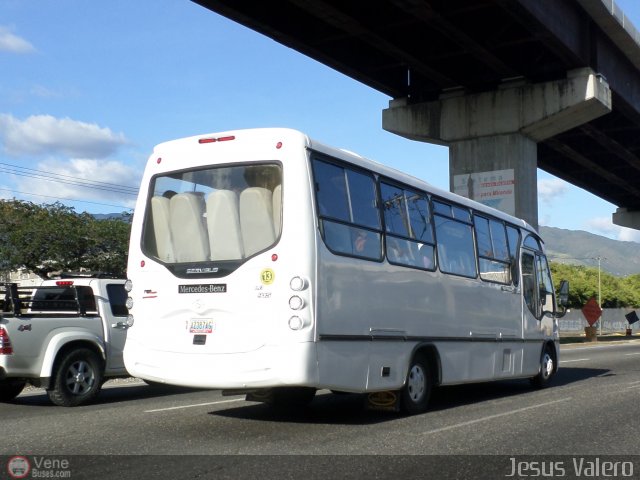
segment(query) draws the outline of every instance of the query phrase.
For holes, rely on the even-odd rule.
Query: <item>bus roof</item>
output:
[[[184,148],[185,143],[197,144],[202,139],[212,140],[233,138],[239,140],[243,137],[250,136],[254,139],[258,137],[265,140],[276,137],[280,140],[286,138],[294,139],[312,150],[353,164],[360,167],[388,177],[418,189],[426,191],[446,200],[454,202],[509,222],[527,230],[539,236],[538,232],[528,223],[524,220],[478,202],[434,186],[427,182],[398,170],[345,149],[333,147],[313,139],[301,131],[288,128],[251,128],[204,134],[167,141],[157,145],[153,151],[179,149]]]

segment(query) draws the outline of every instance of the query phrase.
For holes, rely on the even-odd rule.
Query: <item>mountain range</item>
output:
[[[569,230],[552,227],[540,226],[540,233],[545,243],[547,255],[552,262],[597,267],[600,259],[600,269],[615,276],[624,276],[640,274],[640,243],[627,241],[619,241],[584,231]]]

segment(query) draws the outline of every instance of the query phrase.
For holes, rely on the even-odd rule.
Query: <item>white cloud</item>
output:
[[[588,220],[585,224],[586,230],[592,233],[606,236],[616,238],[621,227],[614,225],[610,217],[597,217]]]
[[[638,230],[628,228],[624,227],[619,227],[619,231],[617,239],[623,241],[627,241],[640,242],[640,231]]]
[[[565,194],[568,189],[568,184],[562,180],[558,179],[542,179],[537,182],[539,200],[546,203],[552,203],[552,201]]]
[[[133,208],[137,196],[131,194],[138,190],[141,173],[121,162],[113,160],[79,159],[72,159],[67,162],[60,161],[44,162],[37,165],[38,179],[31,176],[13,176],[16,190],[24,192],[33,192],[50,198],[43,203],[49,203],[59,199],[70,199],[87,200],[115,204]],[[47,177],[49,180],[40,177]]]
[[[8,28],[0,25],[0,51],[4,51],[21,54],[35,52],[35,49],[31,43],[24,39],[10,32]]]
[[[0,114],[0,139],[6,152],[12,155],[46,154],[53,155],[61,154],[71,157],[105,158],[115,152],[119,147],[128,142],[122,133],[116,134],[109,129],[96,125],[65,118],[60,119],[49,115],[39,115],[31,116],[22,121],[8,114]]]
[[[640,231],[638,230],[623,227],[613,224],[611,217],[596,217],[598,218],[593,218],[586,222],[587,229],[592,233],[623,241],[627,241],[640,242]]]

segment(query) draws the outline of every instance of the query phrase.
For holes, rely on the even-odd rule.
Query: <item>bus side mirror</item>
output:
[[[567,311],[567,306],[569,302],[569,282],[566,280],[562,280],[560,284],[558,298],[558,303],[562,310],[561,312],[557,312],[555,316],[559,318],[565,315]]]
[[[568,305],[569,295],[569,282],[566,280],[562,280],[559,289],[559,303],[562,307],[566,307]]]

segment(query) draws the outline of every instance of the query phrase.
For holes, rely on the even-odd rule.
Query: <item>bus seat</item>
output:
[[[281,224],[282,206],[282,190],[281,185],[277,185],[273,191],[273,202],[272,200],[273,208],[273,220],[274,232],[276,238],[280,235]]]
[[[159,259],[165,262],[174,262],[175,260],[171,236],[170,223],[170,199],[163,196],[154,196],[151,200],[151,204],[154,234],[156,243],[157,255]]]
[[[240,259],[244,257],[244,251],[241,234],[238,197],[236,193],[230,190],[218,190],[213,192],[208,196],[206,204],[207,218],[207,226],[209,237],[210,256],[212,260],[223,260]]]
[[[202,196],[191,192],[184,192],[176,195],[172,197],[170,202],[171,220],[170,224],[174,246],[174,251],[177,262],[204,261],[208,260],[209,254],[209,248],[207,234],[204,223],[204,208]]]
[[[247,257],[270,246],[275,240],[275,234],[273,224],[273,213],[272,194],[270,190],[260,187],[249,187],[242,192],[240,196],[240,220],[244,250]]]

